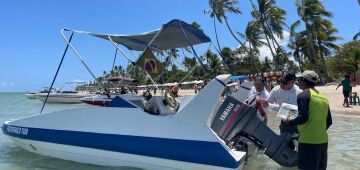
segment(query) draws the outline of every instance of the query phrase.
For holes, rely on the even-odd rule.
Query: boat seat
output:
[[[177,104],[175,109],[170,107],[170,106],[164,104],[165,97],[163,96],[152,96],[152,98],[148,101],[146,102],[144,110],[145,111],[151,114],[158,115],[165,115],[174,114],[176,113],[178,108],[179,108],[180,103],[177,100]]]

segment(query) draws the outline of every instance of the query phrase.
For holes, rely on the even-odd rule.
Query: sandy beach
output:
[[[331,111],[336,113],[337,114],[355,115],[359,115],[360,117],[360,105],[353,106],[347,107],[342,106],[343,102],[342,86],[341,88],[340,86],[338,90],[336,90],[337,85],[329,85],[325,86],[317,86],[316,88],[320,91],[328,98],[330,105],[330,107]],[[180,89],[179,94],[180,96],[187,95],[195,94],[193,89]],[[358,92],[359,95],[360,93],[360,86],[358,86],[354,88],[353,89],[354,92]],[[141,90],[139,94],[143,94]],[[159,91],[156,95],[160,95]]]
[[[358,105],[354,106],[350,105],[350,107],[346,107],[342,106],[344,97],[343,96],[342,91],[342,87],[339,87],[339,89],[337,91],[336,88],[338,86],[334,85],[331,85],[327,86],[323,86],[315,87],[320,91],[328,98],[330,104],[330,108],[332,112],[335,112],[339,114],[359,115],[360,115],[360,105],[356,104]],[[358,92],[356,93],[360,94],[360,86],[358,86],[353,88],[353,92]]]

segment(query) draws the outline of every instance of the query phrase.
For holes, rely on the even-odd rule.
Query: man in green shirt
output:
[[[299,133],[298,158],[298,168],[304,170],[321,170],[326,169],[327,165],[327,159],[328,137],[327,130],[330,126],[332,124],[332,120],[328,101],[325,96],[313,87],[317,84],[318,76],[314,71],[306,70],[299,79],[300,88],[304,91],[297,95],[298,115],[296,118],[291,121],[289,117],[286,121],[289,125],[296,125]]]
[[[347,73],[347,75],[345,75],[343,80],[341,82],[336,89],[336,90],[341,86],[343,86],[343,91],[344,99],[343,106],[348,107],[349,107],[349,104],[348,99],[350,94],[352,90],[352,88],[350,84],[350,77]]]

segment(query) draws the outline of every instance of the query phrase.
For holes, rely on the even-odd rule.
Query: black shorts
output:
[[[351,91],[349,90],[343,90],[343,93],[344,97],[349,97]]]
[[[300,143],[299,141],[298,150],[298,168],[302,170],[325,170],[327,166],[327,153],[328,145],[327,143],[321,144],[308,144]]]

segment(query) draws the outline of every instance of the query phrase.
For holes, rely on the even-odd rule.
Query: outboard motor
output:
[[[258,144],[261,147],[265,148],[265,154],[282,166],[292,167],[297,165],[297,152],[290,146],[292,142],[292,136],[286,133],[281,135],[276,134],[257,117],[257,111],[255,108],[248,105],[231,97],[227,97],[221,106],[216,114],[212,123],[211,128],[216,132],[219,137],[223,139],[226,143],[230,143],[234,139],[240,136],[247,136],[247,138]]]

